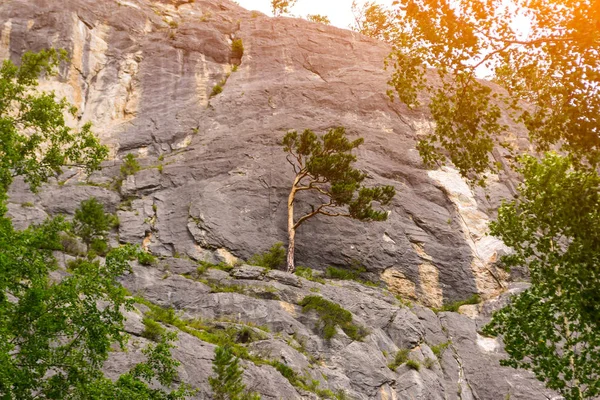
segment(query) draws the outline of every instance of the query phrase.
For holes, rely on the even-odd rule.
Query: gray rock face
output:
[[[80,201],[95,195],[112,211],[123,200],[153,205],[155,210],[121,212],[120,241],[143,244],[157,255],[185,254],[195,259],[211,259],[213,250],[222,248],[244,260],[286,238],[286,201],[292,175],[278,142],[288,129],[324,131],[333,126],[345,126],[351,137],[364,136],[365,142],[358,154],[359,165],[369,173],[368,184],[392,184],[397,190],[388,222],[367,224],[345,219],[315,218],[298,231],[297,263],[319,269],[329,265],[345,265],[358,261],[396,292],[436,307],[443,301],[463,299],[474,293],[492,294],[501,289],[484,266],[495,254],[495,247],[486,242],[486,252],[479,249],[480,225],[485,225],[490,204],[478,193],[454,193],[462,183],[449,171],[427,172],[414,148],[418,135],[432,127],[424,110],[411,111],[385,96],[388,73],[381,68],[389,47],[350,31],[290,18],[273,18],[250,12],[226,0],[202,0],[183,2],[138,0],[101,2],[95,0],[31,1],[7,0],[0,5],[3,26],[0,56],[17,60],[24,51],[54,46],[68,49],[72,62],[61,67],[59,78],[40,87],[54,89],[78,107],[81,123],[91,121],[103,142],[110,146],[115,160],[106,163],[106,169],[88,180],[79,172],[61,178],[61,186],[49,185],[35,202],[37,215],[26,217],[10,209],[24,223],[41,218],[43,214],[71,213]],[[143,170],[124,179],[118,171],[124,154],[135,153]],[[511,184],[503,177],[490,184],[491,199],[510,192]],[[233,62],[241,65],[229,76],[221,94],[210,97],[213,86],[230,73]],[[241,38],[245,49],[241,60],[232,59],[231,40]],[[119,193],[110,189],[116,179],[123,179]],[[298,198],[298,213],[306,210],[306,199]],[[106,187],[85,186],[90,182]],[[12,198],[19,203],[17,190]]]

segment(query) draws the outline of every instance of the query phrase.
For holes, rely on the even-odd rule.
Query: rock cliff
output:
[[[9,208],[16,225],[22,227],[58,213],[72,214],[79,202],[93,195],[119,216],[120,226],[112,241],[139,244],[163,259],[158,267],[135,266],[132,274],[122,279],[127,288],[158,305],[175,307],[183,318],[202,318],[220,329],[250,326],[258,339],[245,343],[251,352],[281,362],[332,391],[342,390],[352,399],[542,399],[548,394],[528,373],[499,367],[502,344],[477,333],[508,284],[504,273],[492,265],[504,248],[496,239],[484,235],[498,198],[511,196],[513,184],[504,176],[493,178],[487,193],[472,190],[450,167],[428,172],[414,147],[418,136],[432,127],[424,110],[410,110],[388,99],[383,60],[390,50],[383,44],[350,31],[297,19],[271,18],[222,0],[5,0],[0,5],[0,57],[18,61],[23,51],[54,47],[67,49],[71,57],[56,77],[42,82],[41,89],[54,90],[79,108],[76,125],[91,121],[102,142],[110,146],[111,158],[101,171],[89,177],[72,169],[34,195],[19,181],[12,188]],[[317,269],[361,263],[367,270],[366,277],[383,285],[387,290],[345,281],[314,282],[287,274],[244,266],[229,273],[209,268],[202,277],[196,276],[197,261],[236,263],[285,240],[287,196],[293,175],[278,142],[289,129],[322,131],[344,125],[352,137],[364,137],[358,165],[369,173],[369,183],[395,185],[397,193],[387,222],[367,224],[336,218],[313,219],[298,231],[297,263]],[[331,342],[319,338],[316,316],[303,313],[297,303],[312,291],[352,311],[354,320],[371,330],[363,342],[350,340],[341,330]],[[215,346],[181,331],[175,355],[182,362],[181,379],[201,389],[197,398],[210,398],[207,382]],[[270,365],[247,364],[245,380],[267,399],[315,398],[315,392],[294,386]],[[135,362],[144,340],[140,313],[130,313],[127,328],[136,338],[133,353],[114,353],[106,370],[116,374]],[[467,298],[475,293],[491,301],[471,308],[470,316],[453,313],[434,313],[427,308]],[[394,371],[387,367],[399,349],[411,349],[410,358],[426,365],[417,370],[403,365]],[[125,154],[135,154],[142,170],[125,178],[119,173]],[[242,57],[232,51],[232,42],[241,39],[244,49]],[[402,306],[394,295],[424,305]],[[431,351],[448,342],[447,351]],[[231,285],[238,293],[218,290]]]

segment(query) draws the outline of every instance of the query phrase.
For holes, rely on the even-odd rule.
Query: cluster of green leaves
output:
[[[0,68],[0,193],[5,194],[15,176],[23,176],[34,190],[51,177],[61,173],[64,166],[83,166],[88,172],[98,169],[102,160],[107,156],[108,150],[105,146],[101,146],[91,131],[91,124],[86,124],[79,130],[74,130],[67,125],[66,114],[76,117],[77,110],[64,99],[56,101],[54,92],[41,92],[33,90],[38,86],[38,78],[40,74],[53,75],[60,62],[66,59],[66,52],[51,49],[37,53],[25,53],[22,58],[21,65],[17,66],[9,60],[5,60]]]
[[[226,272],[230,272],[235,267],[231,265],[224,262],[221,262],[217,264],[214,264],[203,260],[199,262],[199,266],[197,269],[198,276],[203,274],[210,268],[218,269]]]
[[[15,230],[6,215],[7,191],[15,176],[23,176],[34,191],[51,176],[60,173],[63,166],[80,166],[89,171],[98,169],[107,152],[106,147],[100,145],[87,123],[79,132],[67,127],[64,114],[67,110],[74,116],[76,112],[64,99],[56,101],[54,93],[35,92],[40,73],[52,74],[59,62],[65,58],[64,52],[49,50],[35,54],[26,52],[19,67],[7,59],[0,70],[0,396],[4,399],[63,399],[67,398],[122,399],[140,398],[157,400],[182,399],[193,393],[187,386],[169,389],[176,376],[177,362],[170,357],[172,336],[164,337],[161,342],[144,350],[147,359],[114,381],[104,377],[101,369],[113,344],[124,348],[127,338],[124,331],[122,310],[131,309],[131,301],[116,279],[129,270],[129,262],[137,252],[136,248],[125,246],[108,251],[103,262],[93,257],[79,258],[70,264],[66,275],[59,279],[49,277],[58,267],[52,251],[62,249],[64,233],[73,229],[61,216],[21,231]],[[91,201],[80,208],[75,220],[75,231],[82,233],[90,245],[106,234],[105,217]],[[163,388],[154,389],[153,382],[159,382]]]
[[[235,356],[229,346],[215,348],[215,358],[213,361],[213,370],[216,376],[210,377],[208,380],[213,392],[213,398],[216,400],[258,400],[262,397],[256,393],[246,391],[246,388],[242,381],[243,369],[240,365],[239,358]]]
[[[251,257],[248,263],[252,265],[260,266],[269,269],[281,269],[285,267],[286,257],[286,253],[282,242],[277,242],[267,251],[263,253],[257,254]]]
[[[405,364],[409,359],[410,349],[402,348],[397,351],[397,352],[394,357],[394,359],[389,365],[388,363],[388,368],[389,368],[394,371],[401,365]]]
[[[528,156],[522,156],[520,170],[525,182],[519,187],[519,198],[503,204],[499,210],[497,221],[491,224],[491,233],[500,238],[515,251],[502,259],[507,266],[528,266],[531,278],[531,288],[513,298],[507,307],[495,313],[490,324],[485,327],[485,332],[491,335],[502,335],[509,358],[501,362],[505,365],[529,369],[550,388],[558,391],[567,399],[593,398],[600,394],[600,282],[600,177],[596,171],[576,169],[569,158],[550,153],[541,160]]]
[[[478,304],[482,301],[478,294],[474,294],[467,299],[454,302],[445,304],[439,309],[434,309],[434,312],[457,312],[460,307],[464,305],[471,305]]]
[[[325,299],[320,296],[305,296],[299,304],[303,307],[303,312],[315,311],[319,317],[321,322],[321,329],[323,337],[328,340],[334,337],[336,333],[336,327],[339,326],[347,336],[356,341],[362,341],[369,333],[367,329],[361,326],[352,323],[352,314],[337,304]]]
[[[139,251],[137,255],[137,260],[140,264],[148,266],[156,263],[156,257],[151,254],[151,253],[144,251]]]
[[[295,192],[304,191],[313,191],[328,197],[328,202],[312,207],[313,211],[298,219],[294,225],[295,228],[299,227],[305,220],[317,214],[329,216],[345,216],[364,221],[382,221],[387,219],[387,212],[373,209],[373,202],[377,202],[383,206],[388,205],[395,194],[394,186],[384,186],[372,188],[368,188],[361,186],[368,174],[352,167],[357,158],[350,153],[365,141],[361,138],[351,141],[346,137],[345,127],[337,127],[329,130],[321,139],[312,130],[306,130],[299,134],[295,131],[288,132],[283,139],[284,151],[288,153],[288,160],[297,175],[293,189]],[[336,207],[348,207],[347,212],[336,212]]]
[[[315,276],[314,275],[313,269],[312,269],[308,267],[298,266],[295,270],[294,274],[305,279],[323,284],[325,284],[326,283],[324,279],[319,277]]]
[[[58,267],[51,251],[61,249],[60,232],[70,229],[68,224],[60,217],[24,231],[14,231],[8,218],[0,218],[0,247],[2,251],[0,259],[0,318],[2,322],[0,329],[0,392],[6,399],[23,399],[44,398],[53,399],[90,397],[102,389],[107,393],[134,392],[129,385],[134,383],[144,393],[151,389],[146,385],[155,377],[160,379],[174,371],[173,361],[162,356],[169,345],[165,342],[147,349],[148,358],[159,357],[162,364],[139,366],[114,383],[104,378],[101,369],[114,342],[124,348],[127,337],[124,333],[122,309],[130,309],[132,303],[116,279],[130,269],[128,262],[138,251],[132,247],[121,247],[110,251],[103,262],[82,258],[70,264],[69,275],[57,282],[50,279],[49,273]],[[152,399],[164,398],[168,392],[156,391]],[[178,388],[172,394],[180,393],[183,399],[187,389]]]
[[[79,207],[75,210],[75,214],[73,220],[73,230],[74,234],[80,237],[88,246],[97,240],[106,241],[109,230],[113,228],[117,222],[115,216],[105,213],[104,206],[95,197],[82,201]]]
[[[434,345],[430,346],[431,349],[435,356],[439,359],[443,354],[446,349],[451,345],[451,341],[446,341],[448,342],[444,342],[437,344],[439,345]]]
[[[123,163],[121,166],[120,170],[122,177],[126,177],[130,175],[133,175],[139,171],[140,171],[141,167],[139,163],[136,158],[136,156],[129,152],[124,158]]]
[[[511,111],[512,117],[527,128],[531,142],[544,152],[556,145],[576,158],[593,166],[600,162],[600,138],[597,133],[600,112],[600,93],[597,88],[596,70],[600,39],[596,26],[595,1],[555,0],[543,1],[515,0],[513,8],[496,1],[486,4],[469,0],[398,0],[394,9],[387,12],[387,20],[393,22],[395,33],[393,37],[394,48],[387,65],[393,67],[390,96],[397,95],[409,108],[418,104],[417,92],[424,89],[432,98],[430,106],[437,128],[420,142],[419,151],[427,163],[452,161],[462,175],[482,184],[486,171],[497,169],[489,155],[495,145],[510,147],[500,134],[507,130],[500,115],[500,105]],[[490,71],[495,82],[506,90],[502,95],[500,91],[491,92],[490,87],[475,78],[480,66]],[[529,20],[526,33],[514,20]],[[428,67],[435,67],[436,80],[425,74]]]

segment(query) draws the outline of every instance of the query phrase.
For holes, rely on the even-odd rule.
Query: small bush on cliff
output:
[[[336,335],[336,326],[338,326],[345,332],[347,336],[354,340],[361,341],[368,333],[366,329],[352,323],[352,314],[337,304],[327,300],[319,296],[307,296],[299,303],[303,308],[303,312],[315,311],[319,316],[321,323],[322,334],[325,339],[330,339]]]
[[[233,40],[231,47],[232,57],[235,58],[240,59],[243,57],[244,51],[244,47],[242,39],[240,38],[241,39],[237,39]]]
[[[249,261],[249,264],[259,266],[270,269],[282,269],[285,265],[286,259],[286,255],[285,250],[283,247],[283,243],[277,242],[266,252],[254,255]]]
[[[324,284],[326,283],[325,280],[317,276],[314,276],[313,270],[312,269],[308,267],[298,266],[295,271],[294,274],[300,277],[302,277],[308,280]]]
[[[450,303],[444,305],[438,309],[434,309],[435,312],[457,312],[460,307],[464,305],[468,305],[477,304],[481,302],[479,295],[474,294],[467,299]]]
[[[94,197],[81,202],[80,206],[75,211],[75,215],[73,221],[73,231],[78,236],[88,245],[98,240],[105,241],[107,233],[114,226],[115,220],[115,216],[105,213],[104,206]]]
[[[135,156],[130,153],[125,156],[123,165],[121,166],[120,171],[122,176],[125,177],[129,175],[133,175],[139,171],[140,171],[141,167]]]
[[[411,350],[404,348],[400,348],[397,352],[392,363],[388,364],[388,366],[390,369],[395,371],[399,366],[407,362],[410,351]]]
[[[242,381],[243,369],[240,365],[239,358],[234,355],[230,346],[226,345],[215,349],[215,357],[213,361],[213,369],[215,376],[208,378],[213,394],[213,399],[218,400],[257,400],[261,398],[257,393],[251,393],[245,392],[246,388]]]

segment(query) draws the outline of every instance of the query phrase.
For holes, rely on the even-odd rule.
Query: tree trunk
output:
[[[294,219],[294,202],[296,190],[296,187],[299,181],[298,175],[295,180],[289,195],[288,200],[288,241],[287,264],[287,272],[293,273],[295,269],[294,255],[295,245],[295,235],[296,231]]]
[[[291,228],[293,229],[288,230],[289,242],[288,241],[287,263],[287,272],[292,273],[294,273],[295,267],[294,257],[295,243],[295,229]]]

